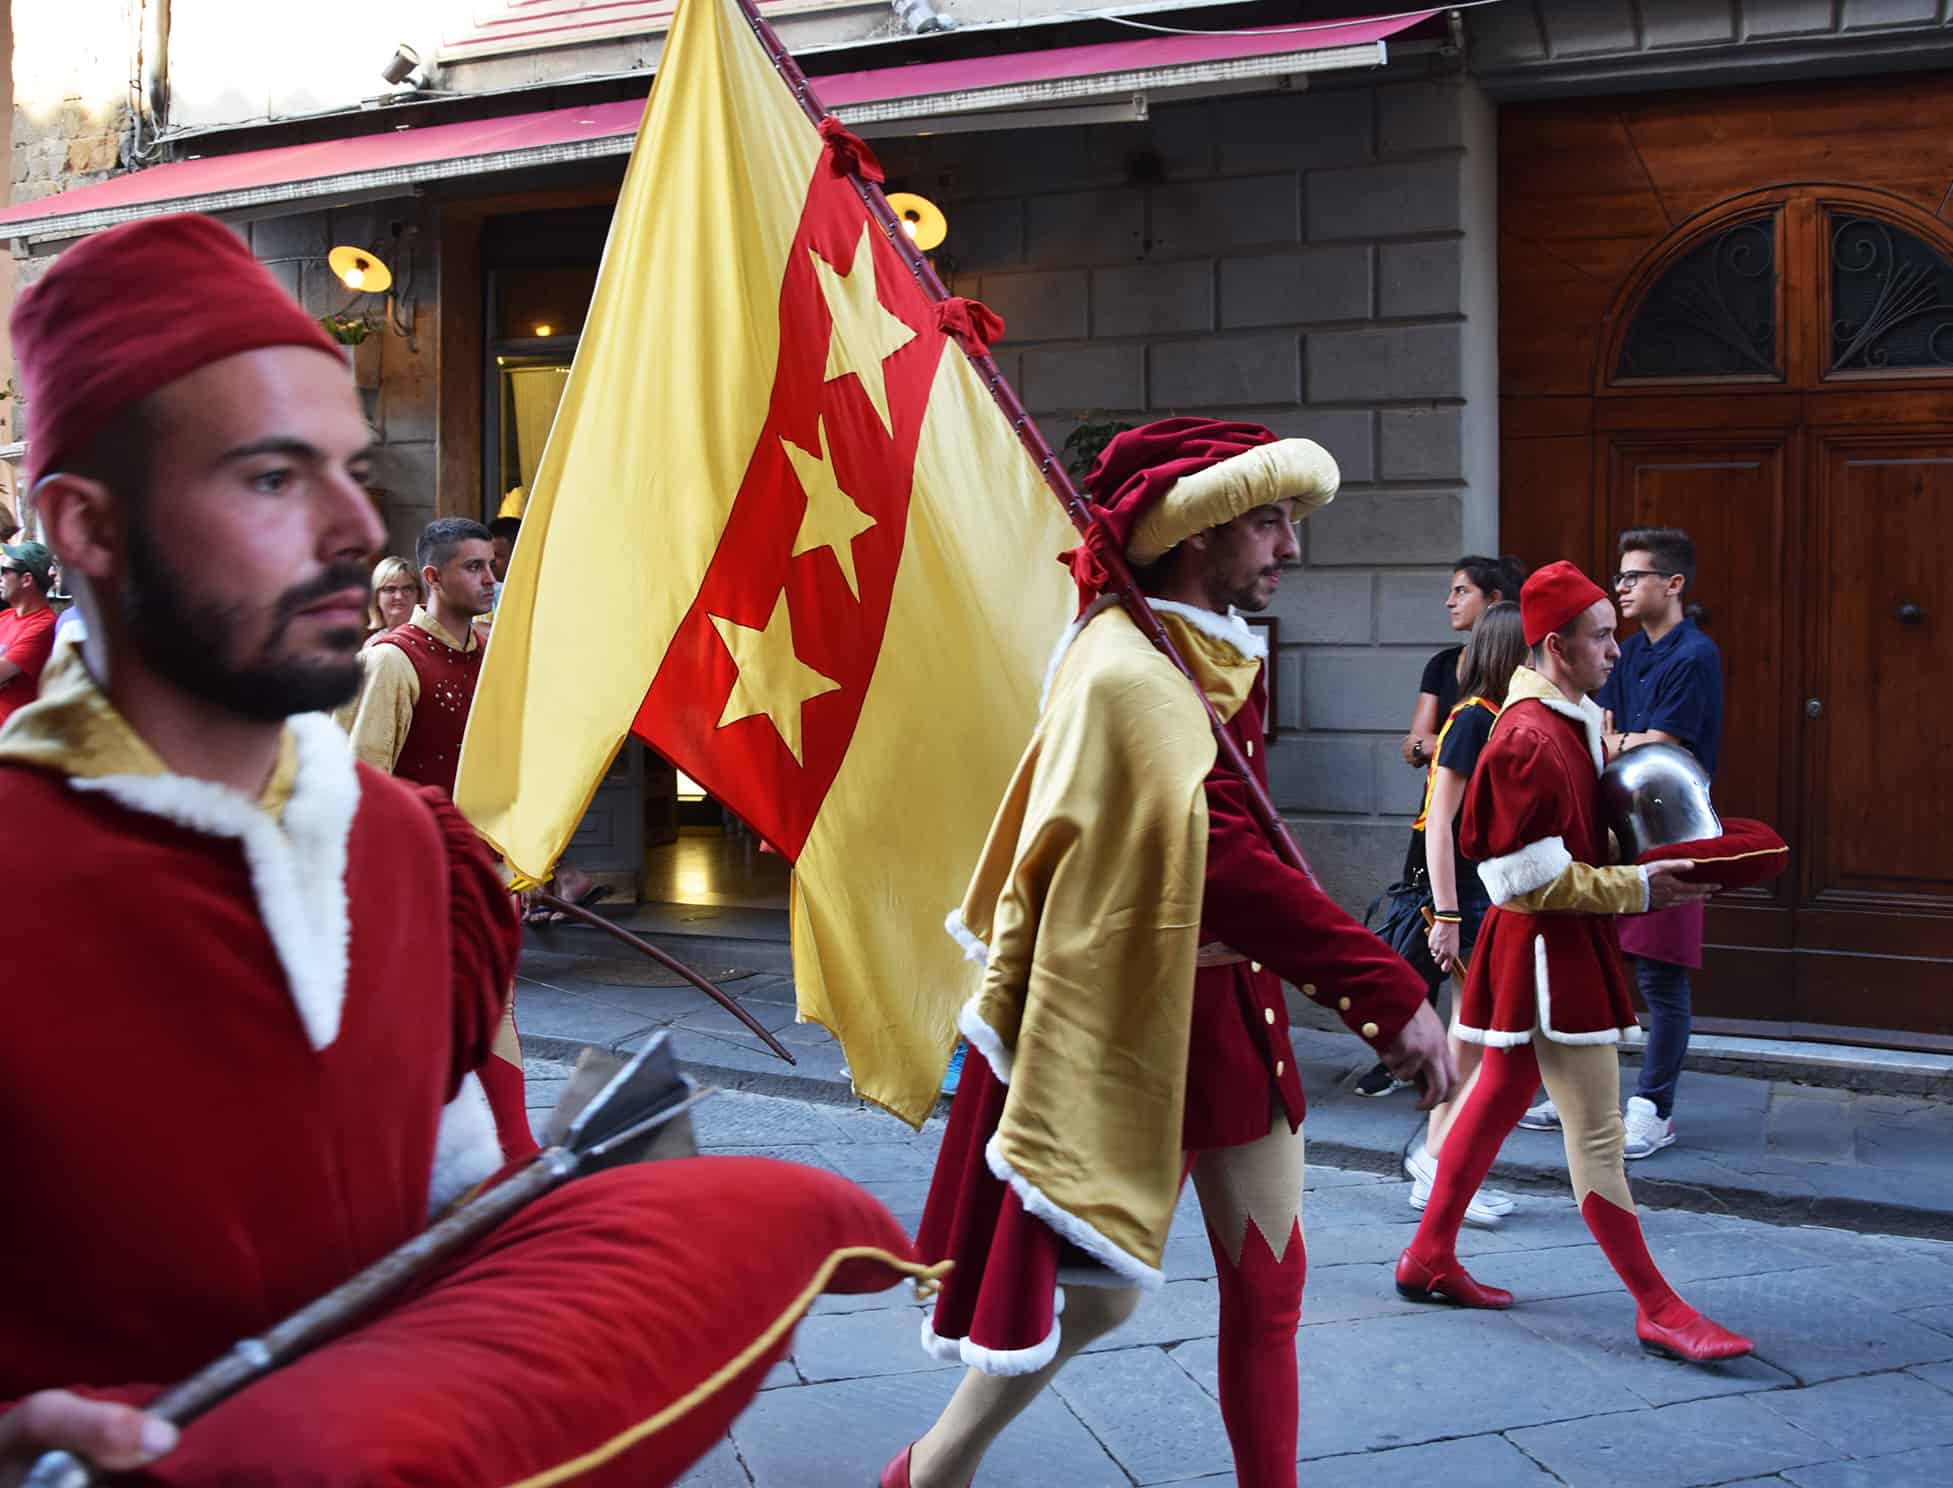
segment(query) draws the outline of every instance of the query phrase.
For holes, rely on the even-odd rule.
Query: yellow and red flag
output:
[[[944,931],[1035,717],[1045,660],[1074,607],[1070,581],[1054,558],[1074,534],[972,363],[938,325],[936,307],[871,216],[854,183],[772,66],[733,0],[683,0],[617,206],[587,323],[534,485],[471,718],[455,794],[460,807],[523,875],[546,877],[624,739],[633,732],[745,819],[795,866],[792,931],[800,1014],[837,1034],[860,1094],[918,1124],[932,1102],[973,972]]]

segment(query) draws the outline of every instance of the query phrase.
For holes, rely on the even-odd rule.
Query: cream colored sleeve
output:
[[[1573,862],[1548,884],[1500,903],[1503,909],[1534,913],[1638,914],[1647,910],[1649,894],[1647,872],[1638,866],[1599,867]]]
[[[418,677],[411,661],[399,647],[390,644],[371,647],[364,655],[365,680],[349,732],[356,757],[376,769],[391,774],[410,729],[418,699]]]

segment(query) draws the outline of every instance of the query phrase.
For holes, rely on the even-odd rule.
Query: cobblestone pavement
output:
[[[1769,1484],[1813,1488],[1943,1488],[1953,1481],[1953,1243],[1662,1209],[1643,1210],[1652,1253],[1687,1299],[1758,1341],[1754,1357],[1711,1369],[1645,1356],[1632,1337],[1632,1308],[1564,1194],[1528,1193],[1497,1231],[1465,1230],[1459,1248],[1481,1280],[1515,1290],[1520,1304],[1504,1315],[1412,1306],[1394,1295],[1389,1268],[1412,1231],[1406,1183],[1375,1173],[1312,1163],[1303,1207],[1310,1267],[1301,1334],[1303,1484],[1316,1488],[1428,1481],[1450,1488],[1688,1488]],[[1177,1215],[1165,1260],[1167,1283],[1127,1325],[1074,1362],[998,1443],[979,1478],[983,1484],[1091,1488],[1233,1482],[1216,1400],[1214,1268],[1191,1194]],[[798,1330],[793,1352],[725,1440],[683,1481],[687,1488],[871,1488],[883,1463],[932,1420],[959,1377],[916,1346],[920,1306],[901,1288],[865,1297],[822,1299]],[[702,1105],[697,1124],[705,1150],[806,1162],[858,1181],[913,1229],[943,1128],[935,1119],[919,1134],[870,1108],[727,1091]],[[531,1060],[531,1102],[540,1117],[568,1070],[560,1061]]]

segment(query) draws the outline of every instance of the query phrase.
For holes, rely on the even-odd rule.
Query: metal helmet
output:
[[[1608,764],[1599,778],[1602,813],[1619,840],[1623,861],[1632,863],[1650,849],[1722,836],[1721,823],[1710,802],[1709,777],[1694,756],[1680,747],[1655,741],[1624,752]]]

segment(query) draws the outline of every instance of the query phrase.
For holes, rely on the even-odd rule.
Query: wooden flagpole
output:
[[[1279,857],[1292,868],[1311,874],[1298,845],[1185,661],[1178,652],[1120,554],[1109,545],[1099,553],[1110,580],[1107,592],[1116,594],[1143,635],[1188,678],[1208,715],[1220,758],[1246,783],[1251,811]],[[1091,505],[1079,492],[990,355],[963,345],[963,352],[973,364],[1052,491],[1082,536],[1097,523]],[[850,176],[869,212],[933,302],[951,298],[932,266],[902,228],[879,186],[856,175]],[[736,0],[767,56],[811,122],[818,126],[827,115],[802,70],[751,0]]]

